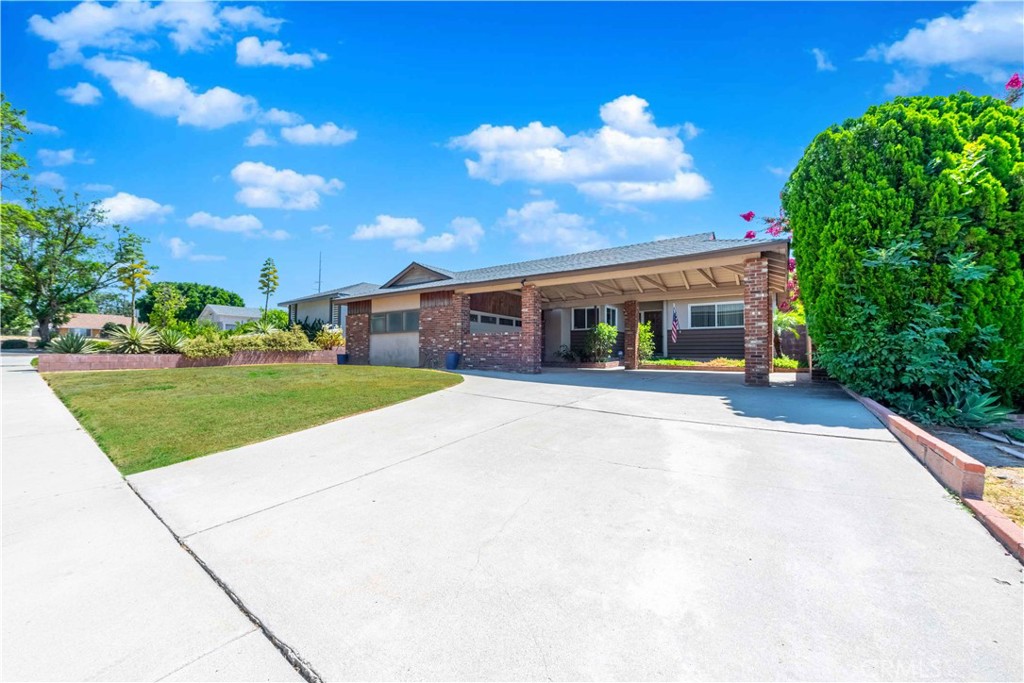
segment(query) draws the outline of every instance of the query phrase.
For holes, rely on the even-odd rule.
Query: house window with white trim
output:
[[[613,307],[609,306],[605,308],[605,322],[609,325],[613,327],[617,327],[617,320],[618,310]]]
[[[572,308],[572,330],[585,330],[590,329],[596,325],[598,321],[598,306],[583,308]]]
[[[710,304],[693,304],[689,305],[690,328],[735,328],[744,326],[743,311],[743,302],[723,302]]]

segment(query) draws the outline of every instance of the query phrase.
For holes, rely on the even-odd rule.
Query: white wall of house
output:
[[[304,301],[297,304],[297,312],[296,320],[301,322],[308,317],[310,324],[318,318],[327,323],[330,313],[330,296],[326,296],[322,298]]]
[[[558,351],[560,346],[567,343],[569,333],[568,316],[564,309],[550,309],[544,311],[544,335],[545,361],[559,361]]]
[[[419,365],[419,332],[386,333],[369,334],[370,348],[370,364],[406,367],[415,367]],[[394,311],[419,310],[419,293],[373,299],[371,305],[371,314]]]

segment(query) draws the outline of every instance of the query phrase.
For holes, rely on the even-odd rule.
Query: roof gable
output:
[[[414,261],[408,266],[381,287],[383,289],[394,288],[439,281],[444,280],[451,279],[454,274],[450,271],[446,271],[442,269],[430,267]]]

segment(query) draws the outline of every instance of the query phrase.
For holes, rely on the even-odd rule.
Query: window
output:
[[[486,324],[497,324],[497,318],[494,316],[484,315],[480,315],[480,322]]]
[[[691,328],[743,327],[743,304],[739,302],[692,305],[689,306]]]
[[[472,322],[479,322],[479,315],[474,313],[471,313],[469,317],[471,323]]]
[[[389,333],[412,332],[418,331],[418,310],[411,310],[407,311],[398,311],[372,314],[370,320],[370,330],[372,334]]]
[[[505,318],[503,317],[498,319],[499,325],[508,326],[514,326],[515,321],[511,318]]]
[[[598,320],[598,311],[597,307],[591,307],[587,308],[573,308],[572,329],[577,330],[589,329],[595,326]]]
[[[606,307],[605,311],[606,323],[613,327],[617,327],[617,309],[613,307]]]

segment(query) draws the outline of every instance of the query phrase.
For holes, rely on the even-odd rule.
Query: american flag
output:
[[[673,304],[672,311],[671,339],[671,341],[676,344],[677,340],[679,327],[679,320],[677,315],[676,308],[675,304]]]

